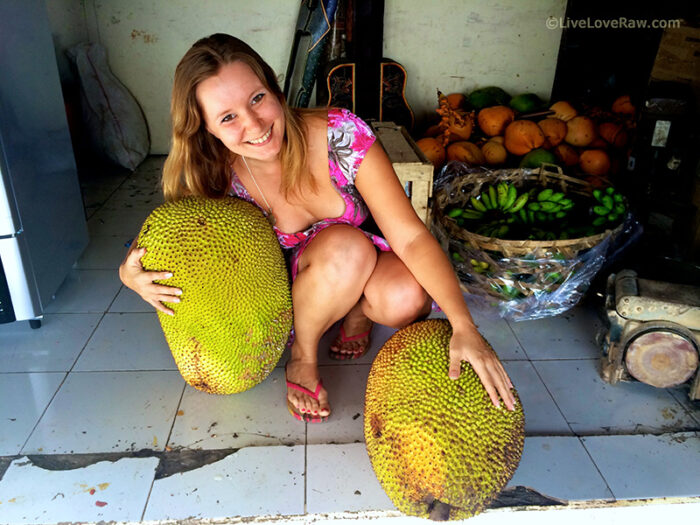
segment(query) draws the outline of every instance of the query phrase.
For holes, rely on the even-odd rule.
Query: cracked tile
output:
[[[26,456],[13,461],[0,482],[0,507],[2,515],[0,521],[14,525],[39,523],[46,524],[66,522],[85,522],[140,521],[158,462],[157,458],[124,458],[115,462],[104,461],[82,468],[54,471],[36,467]]]
[[[278,515],[296,515],[304,513],[304,446],[246,447],[218,461],[187,472],[176,474],[155,481],[144,516],[144,520],[184,519],[189,518],[224,518]]]

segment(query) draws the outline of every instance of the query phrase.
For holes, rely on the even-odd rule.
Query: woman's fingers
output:
[[[168,315],[174,315],[174,311],[168,308],[164,305],[164,304],[157,300],[149,300],[148,303],[152,305],[155,309]]]
[[[461,371],[461,364],[462,358],[455,352],[450,352],[450,361],[448,375],[450,379],[458,379],[460,375]]]
[[[495,354],[490,351],[484,355],[479,355],[470,359],[465,351],[463,356],[456,352],[450,352],[450,364],[449,377],[452,379],[459,377],[459,373],[461,360],[465,360],[469,362],[482,383],[493,404],[498,407],[501,399],[509,410],[514,410],[515,404],[515,398],[511,391],[512,384],[505,370]]]

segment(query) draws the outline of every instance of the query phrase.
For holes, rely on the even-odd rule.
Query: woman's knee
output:
[[[314,267],[327,279],[329,284],[341,284],[349,282],[360,281],[364,284],[371,274],[376,264],[377,256],[375,247],[369,239],[358,229],[345,225],[338,225],[328,227],[317,235],[306,249],[309,256],[304,267]]]
[[[384,320],[382,324],[396,328],[402,327],[414,321],[419,317],[428,314],[430,298],[428,294],[409,272],[405,275],[380,283],[372,283],[372,287],[366,287],[365,296],[374,311],[379,311]]]

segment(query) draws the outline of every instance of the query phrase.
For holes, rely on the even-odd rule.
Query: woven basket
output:
[[[463,261],[453,261],[462,282],[462,289],[473,293],[477,289],[486,295],[500,299],[511,300],[554,291],[573,274],[580,270],[577,265],[581,254],[597,246],[609,237],[614,236],[624,227],[622,223],[614,229],[585,237],[557,240],[510,240],[484,236],[466,230],[445,214],[444,210],[451,206],[466,207],[470,197],[479,195],[483,185],[490,185],[503,181],[525,190],[534,186],[590,197],[594,188],[586,181],[565,175],[558,166],[544,164],[538,170],[522,169],[507,169],[470,173],[458,176],[436,191],[433,206],[433,230],[444,245],[449,244],[449,251],[460,255]],[[489,265],[476,272],[469,262]]]

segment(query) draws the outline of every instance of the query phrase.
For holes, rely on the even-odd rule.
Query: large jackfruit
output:
[[[179,370],[187,383],[196,388],[209,393],[228,394],[244,391],[263,381],[276,365],[286,345],[292,324],[292,304],[288,276],[282,252],[275,235],[262,213],[252,204],[236,198],[213,199],[188,197],[162,205],[155,209],[144,223],[138,238],[138,246],[148,248],[141,261],[146,270],[173,272],[173,277],[159,283],[182,288],[181,303],[163,303],[174,311],[174,316],[158,313],[162,328]]]
[[[518,466],[524,445],[524,417],[519,400],[514,411],[495,407],[471,365],[463,363],[461,376],[456,380],[449,379],[449,341],[453,330],[445,319],[432,319],[412,324],[396,332],[380,350],[371,368],[366,391],[364,429],[367,450],[375,473],[385,491],[396,507],[405,514],[438,520],[464,519],[481,512],[504,487]]]

